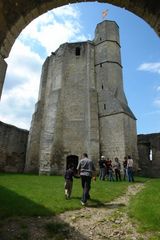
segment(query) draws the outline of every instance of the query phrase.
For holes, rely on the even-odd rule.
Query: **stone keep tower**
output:
[[[28,143],[25,172],[38,172],[41,174],[62,174],[67,165],[71,163],[76,166],[83,152],[87,152],[89,156],[96,164],[101,154],[113,160],[116,157],[123,161],[124,156],[128,154],[132,155],[134,159],[138,159],[137,145],[136,120],[128,105],[123,88],[121,58],[120,54],[119,29],[115,22],[105,20],[97,25],[94,40],[90,41],[74,43],[66,43],[60,46],[59,49],[46,59],[42,69],[39,97],[32,120]]]

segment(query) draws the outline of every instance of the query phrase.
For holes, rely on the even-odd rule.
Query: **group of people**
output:
[[[83,153],[82,159],[79,162],[77,167],[78,175],[81,178],[82,192],[81,204],[84,205],[86,204],[88,199],[90,199],[91,179],[96,180],[96,171],[95,166],[92,160],[88,158],[88,157],[87,153]],[[112,161],[108,159],[106,161],[104,156],[101,156],[101,158],[99,161],[99,178],[100,180],[104,180],[107,175],[110,181],[114,180],[114,172],[115,174],[116,181],[121,180],[121,165],[118,158],[116,156],[114,165],[112,167]],[[69,166],[67,170],[66,169],[64,177],[65,179],[65,195],[66,199],[70,199],[72,191],[73,180],[74,174],[74,168],[73,166]],[[123,164],[124,174],[123,179],[125,180],[127,175],[129,181],[134,181],[133,174],[133,161],[132,159],[129,155],[127,159],[127,157],[124,158]]]
[[[118,158],[116,156],[115,161],[112,165],[112,162],[108,157],[106,161],[104,156],[101,156],[101,158],[99,161],[99,179],[101,180],[105,180],[106,177],[109,181],[112,181],[116,180],[116,181],[120,180],[120,181],[122,180],[121,173],[121,164]],[[126,180],[127,176],[130,183],[131,181],[134,182],[133,171],[133,160],[130,155],[128,157],[124,157],[123,166],[123,180]],[[115,174],[115,179],[114,177]]]

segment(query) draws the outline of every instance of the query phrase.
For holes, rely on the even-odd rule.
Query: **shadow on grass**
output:
[[[87,240],[88,238],[73,227],[69,224],[65,222],[57,215],[53,212],[41,205],[36,203],[29,199],[16,193],[15,192],[4,187],[0,186],[0,220],[4,220],[0,222],[0,240],[22,240],[35,239],[42,240],[51,238],[55,240],[75,240],[75,235],[77,240]]]
[[[17,216],[44,216],[55,215],[53,214],[55,213],[50,210],[41,205],[36,203],[29,199],[16,193],[15,192],[4,187],[0,186],[0,217],[1,219],[6,217]]]
[[[123,207],[125,206],[125,204],[119,203],[105,203],[100,201],[96,199],[91,199],[93,200],[89,200],[87,203],[87,207],[92,208],[106,208],[111,209]]]

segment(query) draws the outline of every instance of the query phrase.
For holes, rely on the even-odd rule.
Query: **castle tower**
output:
[[[32,120],[28,143],[26,165],[25,172],[38,172],[41,174],[62,174],[69,163],[73,163],[76,169],[76,166],[83,152],[87,152],[89,156],[97,164],[99,158],[101,154],[111,158],[113,161],[116,156],[122,161],[126,154],[130,154],[137,159],[137,147],[136,120],[128,105],[123,89],[122,70],[120,53],[119,34],[119,30],[117,24],[111,21],[104,21],[96,26],[95,40],[91,41],[74,43],[66,43],[60,46],[58,50],[48,57],[43,65],[41,79],[38,102]]]
[[[138,159],[137,150],[136,118],[135,117],[128,106],[128,104],[124,92],[123,87],[122,70],[120,48],[119,33],[119,29],[118,25],[114,22],[110,21],[104,21],[97,25],[94,42],[95,46],[95,66],[97,90],[98,98],[99,120],[100,148],[101,154],[112,159],[113,160],[116,156],[122,161],[127,154],[132,155],[133,159]]]
[[[39,99],[37,110],[35,114],[30,133],[27,155],[26,171],[35,171],[35,165],[39,168],[39,172],[43,174],[59,174],[63,173],[65,168],[69,161],[76,165],[83,152],[87,152],[92,159],[96,161],[99,157],[99,140],[97,94],[95,82],[94,65],[94,45],[89,42],[84,42],[82,43],[64,44],[53,54],[47,59],[44,65],[41,80]],[[39,163],[35,163],[35,159],[39,159]],[[36,143],[36,133],[37,135],[37,146]]]

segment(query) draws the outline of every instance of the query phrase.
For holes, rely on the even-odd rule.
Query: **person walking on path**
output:
[[[77,169],[79,173],[81,178],[81,182],[83,191],[81,200],[81,204],[84,205],[86,204],[88,199],[90,199],[90,194],[89,194],[91,187],[91,185],[92,173],[97,171],[96,170],[93,162],[90,158],[89,160],[87,153],[83,153],[82,159],[80,160],[78,164]],[[96,175],[95,176],[96,178]]]
[[[70,199],[72,191],[73,182],[74,170],[73,172],[74,167],[73,166],[69,166],[67,170],[66,170],[64,175],[65,181],[64,190],[65,188],[65,197],[66,199]]]
[[[132,182],[130,181],[134,182],[133,169],[133,160],[130,155],[128,156],[127,165],[128,179],[129,182]]]

